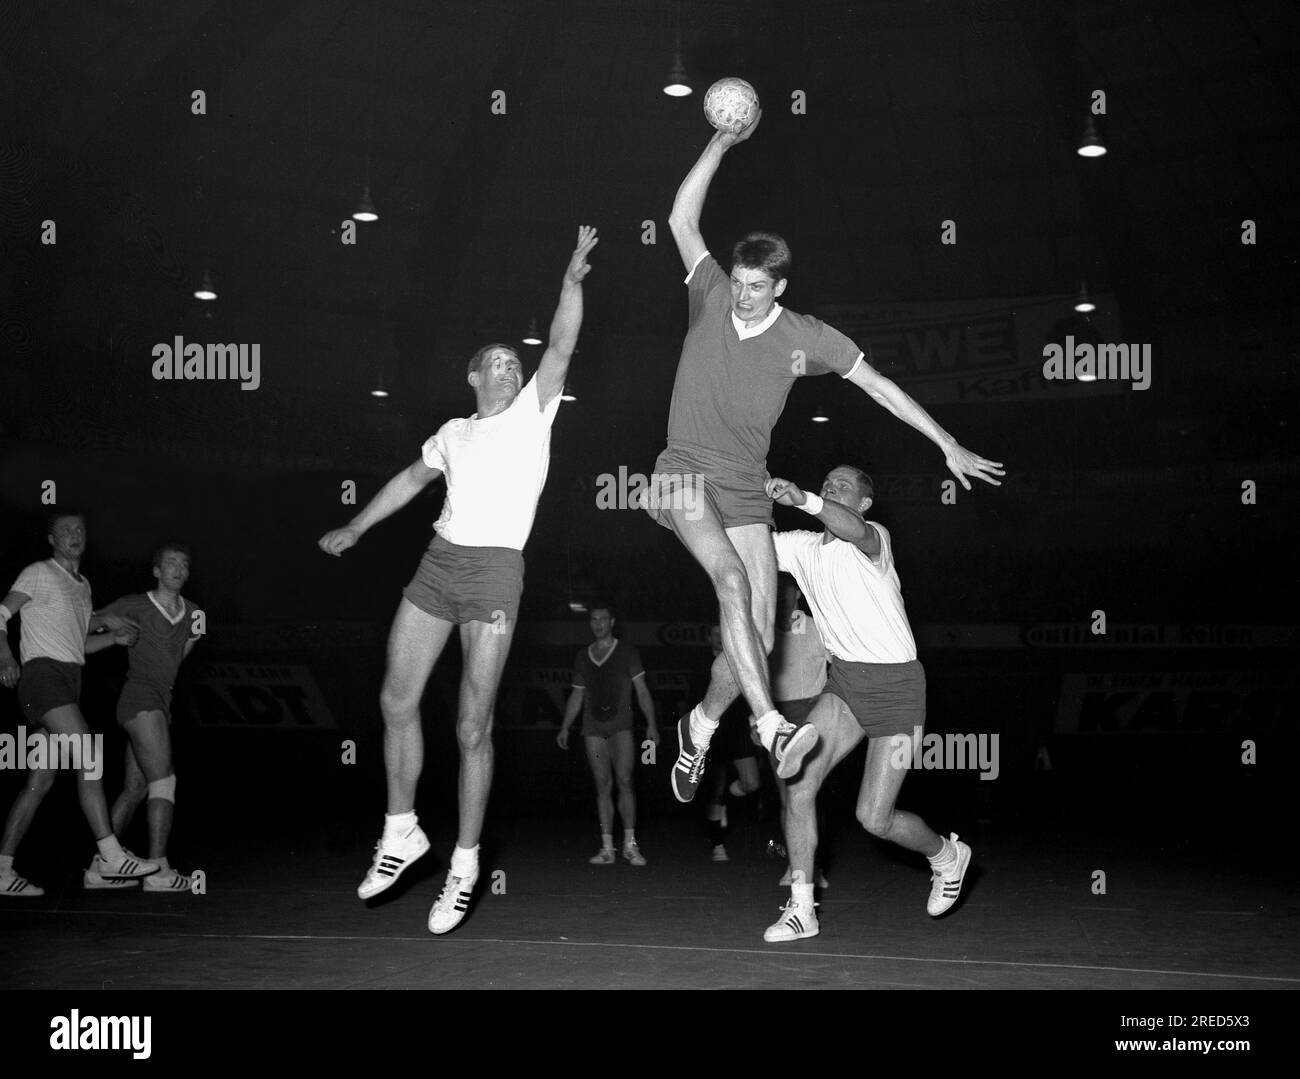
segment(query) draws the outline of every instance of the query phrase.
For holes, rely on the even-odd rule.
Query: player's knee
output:
[[[156,799],[174,803],[175,799],[176,777],[174,773],[163,778],[149,782],[147,786],[148,798],[152,800]]]
[[[38,768],[29,770],[27,789],[43,797],[53,785],[57,774],[55,769]]]
[[[760,784],[759,778],[755,775],[742,775],[738,776],[737,781],[741,790],[744,795],[752,794],[759,790]]]
[[[874,836],[882,838],[887,836],[892,826],[893,812],[886,812],[874,807],[859,807],[857,811],[857,819],[866,831]]]
[[[148,782],[142,774],[133,771],[128,773],[124,784],[123,795],[131,801],[138,802],[144,798],[148,790]]]
[[[381,691],[379,703],[384,722],[389,725],[404,725],[419,722],[418,705],[418,698],[399,686],[390,686],[386,684]]]
[[[737,560],[725,563],[714,573],[714,586],[720,601],[733,603],[747,609],[750,601],[750,585],[742,563]]]
[[[490,733],[486,722],[481,722],[475,719],[465,719],[458,722],[457,727],[457,740],[462,753],[475,753],[491,745]]]

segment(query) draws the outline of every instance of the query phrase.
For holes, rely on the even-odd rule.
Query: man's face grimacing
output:
[[[49,534],[50,542],[55,554],[71,560],[79,560],[85,550],[87,534],[85,521],[76,515],[57,519]]]
[[[469,376],[470,383],[477,389],[481,389],[493,398],[503,397],[511,399],[519,393],[523,386],[523,368],[518,356],[512,350],[502,347],[498,347],[491,350],[483,359],[477,372]]]
[[[775,301],[785,290],[787,283],[785,278],[775,281],[763,270],[734,266],[730,278],[733,310],[738,318],[748,325],[757,324],[768,316]]]
[[[867,495],[855,471],[844,467],[837,467],[827,474],[820,493],[823,499],[836,502],[859,514],[865,514],[872,504],[872,498]]]
[[[190,571],[189,558],[182,552],[169,550],[165,552],[158,565],[154,569],[154,574],[160,585],[178,592],[182,590],[188,579]]]
[[[598,640],[603,640],[611,635],[613,622],[613,618],[610,612],[603,608],[597,608],[590,611],[589,624],[594,637]]]

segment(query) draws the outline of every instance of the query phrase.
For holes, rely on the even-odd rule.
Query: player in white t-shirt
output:
[[[788,784],[785,828],[792,875],[792,896],[781,918],[764,933],[768,942],[789,941],[817,935],[819,928],[814,906],[812,876],[817,837],[816,794],[828,773],[867,736],[869,740],[856,817],[870,833],[927,856],[932,868],[932,887],[926,910],[934,917],[946,912],[957,900],[972,851],[955,833],[945,840],[915,814],[894,808],[907,769],[897,766],[900,737],[910,743],[925,721],[925,678],[903,604],[889,533],[880,525],[863,519],[875,496],[872,481],[863,470],[843,464],[831,470],[823,482],[820,496],[804,492],[793,482],[773,477],[765,484],[768,495],[781,504],[799,508],[821,519],[825,532],[795,531],[776,533],[773,538],[779,569],[793,575],[809,604],[832,663],[826,685],[807,721],[819,730],[819,751],[809,758],[800,777]]]
[[[120,887],[157,872],[158,866],[123,849],[113,831],[102,785],[102,760],[87,760],[103,737],[92,733],[80,709],[81,674],[86,655],[116,644],[133,644],[139,625],[128,617],[92,611],[91,586],[79,569],[87,544],[86,521],[78,512],[54,511],[47,521],[52,558],[25,567],[0,605],[0,685],[17,690],[20,707],[32,729],[28,742],[38,733],[67,745],[75,741],[82,746],[77,774],[79,802],[98,846],[97,854],[85,876],[86,887]],[[45,767],[29,767],[25,787],[14,800],[0,836],[0,898],[37,898],[44,892],[13,870],[14,855],[57,774],[55,743],[51,740]],[[21,669],[9,648],[9,620],[21,611]]]
[[[458,626],[464,660],[457,724],[460,760],[458,837],[445,885],[430,913],[428,927],[435,934],[447,933],[464,918],[479,874],[478,847],[493,772],[492,721],[497,689],[513,637],[523,582],[523,547],[530,531],[549,466],[550,433],[583,317],[582,281],[591,269],[586,257],[598,241],[595,228],[583,226],[565,273],[548,345],[533,379],[524,385],[522,366],[514,348],[498,344],[484,346],[469,362],[468,381],[475,394],[477,409],[473,417],[448,421],[423,445],[421,458],[394,477],[347,526],[324,535],[318,545],[329,554],[340,555],[373,526],[398,510],[440,475],[447,479],[446,497],[433,540],[399,606],[390,633],[385,677],[381,697],[388,804],[385,826],[371,867],[357,893],[368,900],[390,887],[405,868],[430,848],[414,812],[415,794],[424,758],[419,703],[435,662]]]

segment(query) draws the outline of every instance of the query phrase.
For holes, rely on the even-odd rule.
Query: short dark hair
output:
[[[504,349],[512,353],[515,357],[519,358],[518,350],[509,344],[499,343],[490,343],[477,350],[469,360],[467,368],[467,375],[479,371],[486,356],[494,349]]]
[[[599,610],[605,610],[613,621],[617,619],[617,615],[613,605],[602,598],[588,604],[588,613],[589,617]]]
[[[52,535],[59,520],[72,517],[82,520],[83,524],[87,521],[84,513],[77,509],[53,509],[46,517],[46,535]]]
[[[874,499],[874,484],[870,475],[864,470],[856,466],[847,464],[842,464],[835,467],[843,468],[850,471],[854,474],[866,497]]]
[[[179,542],[167,542],[157,548],[153,555],[152,564],[153,568],[159,568],[163,559],[167,553],[172,552],[183,555],[188,561],[192,562],[192,553],[188,546]]]
[[[732,268],[738,267],[762,271],[775,283],[788,277],[792,262],[792,255],[786,241],[775,233],[751,232],[735,244],[732,254]]]

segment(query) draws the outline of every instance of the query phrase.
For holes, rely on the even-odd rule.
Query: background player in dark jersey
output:
[[[727,794],[740,798],[758,791],[761,782],[757,758],[759,747],[753,739],[748,704],[742,699],[738,699],[724,711],[715,734],[713,760],[703,781],[708,791],[705,813],[714,862],[725,862],[729,859],[724,840],[728,829]],[[720,626],[716,622],[709,627],[709,639],[713,661],[723,653],[723,646]],[[707,689],[710,674],[706,671],[704,677],[692,686],[693,696],[702,698]],[[729,774],[734,768],[735,778],[728,782]]]
[[[198,641],[199,612],[180,595],[190,574],[190,550],[182,544],[170,543],[158,549],[153,558],[153,573],[158,587],[150,592],[125,596],[109,605],[106,611],[135,621],[140,632],[129,652],[129,671],[118,702],[117,719],[129,737],[126,750],[124,787],[112,806],[111,817],[115,833],[123,836],[142,801],[146,801],[150,860],[159,864],[159,872],[144,879],[143,890],[184,894],[190,892],[191,878],[172,869],[165,853],[173,822],[176,780],[173,764],[169,726],[172,689],[179,666]],[[120,883],[100,884],[87,869],[86,887],[121,887]]]
[[[659,740],[653,700],[647,688],[644,668],[635,646],[613,637],[614,615],[609,604],[597,604],[590,608],[589,624],[595,641],[577,654],[574,667],[573,686],[557,741],[561,749],[568,749],[569,732],[580,711],[583,716],[582,734],[597,793],[597,805],[602,844],[599,852],[590,859],[591,864],[612,864],[615,860],[613,833],[614,803],[612,793],[615,782],[618,788],[618,810],[624,826],[622,854],[634,867],[646,865],[635,838],[636,805],[634,783],[636,752],[631,704],[633,689],[647,721],[647,738],[657,745]]]
[[[725,652],[715,663],[705,699],[677,724],[681,749],[670,776],[675,795],[682,802],[694,798],[710,739],[725,708],[742,692],[755,716],[759,735],[782,779],[795,775],[818,737],[814,727],[790,725],[774,707],[765,657],[774,644],[776,561],[770,536],[771,504],[764,493],[769,438],[796,377],[835,372],[938,445],[947,465],[967,490],[970,475],[996,485],[1001,466],[966,450],[905,392],[866,363],[862,351],[843,334],[815,318],[788,311],[776,302],[786,290],[791,257],[787,244],[773,233],[752,233],[734,247],[729,274],[710,256],[699,227],[707,190],[726,152],[754,133],[762,114],[742,133],[716,132],[679,188],[668,220],[688,277],[690,323],[678,367],[669,420],[667,447],[656,462],[646,507],[659,523],[671,528],[711,578],[719,604]]]

